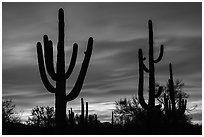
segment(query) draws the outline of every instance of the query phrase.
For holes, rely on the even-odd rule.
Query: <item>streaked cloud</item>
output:
[[[65,12],[65,23],[66,21],[65,34],[66,64],[69,64],[73,43],[78,43],[79,48],[76,66],[72,75],[67,81],[67,94],[72,89],[76,80],[83,60],[88,38],[91,36],[94,38],[94,47],[93,52],[83,88],[78,98],[68,103],[68,107],[74,107],[77,113],[80,108],[80,98],[83,97],[90,103],[90,111],[93,113],[98,113],[99,118],[103,121],[109,120],[111,116],[111,111],[114,107],[114,102],[124,97],[130,97],[137,94],[138,76],[138,49],[142,48],[145,56],[148,56],[148,32],[147,23],[148,19],[152,19],[154,24],[154,43],[155,59],[159,53],[159,46],[164,43],[164,56],[161,62],[155,65],[156,69],[156,81],[164,85],[169,77],[168,63],[172,61],[174,75],[175,79],[182,79],[185,84],[184,90],[190,95],[189,101],[200,101],[202,92],[202,66],[201,68],[202,60],[202,18],[201,14],[202,8],[201,3],[89,3],[3,3],[2,5],[2,87],[3,99],[8,98],[12,98],[18,107],[26,111],[24,116],[27,116],[32,107],[39,105],[54,105],[54,95],[46,91],[39,74],[37,61],[36,44],[38,41],[42,42],[43,35],[47,34],[54,44],[54,60],[56,63],[57,23],[57,10],[62,7]],[[148,76],[145,74],[145,93],[147,90],[147,84]],[[55,83],[49,79],[54,86]],[[97,108],[104,108],[99,110]]]

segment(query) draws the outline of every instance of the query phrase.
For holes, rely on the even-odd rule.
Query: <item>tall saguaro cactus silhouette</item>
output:
[[[148,110],[149,114],[150,113],[154,110],[155,106],[155,98],[159,97],[160,96],[162,91],[162,87],[159,87],[159,89],[157,93],[155,93],[155,69],[154,64],[160,62],[161,58],[162,60],[164,48],[162,44],[160,48],[160,53],[158,58],[155,61],[154,57],[153,40],[153,30],[152,21],[150,20],[148,21],[149,33],[149,68],[146,67],[144,63],[144,62],[146,59],[147,58],[143,57],[143,53],[142,49],[140,49],[138,50],[139,66],[139,80],[138,91],[139,101],[141,105],[144,109]],[[149,73],[149,95],[148,104],[146,103],[144,98],[143,96],[144,88],[143,90],[144,80],[144,71],[148,73]]]
[[[75,99],[79,94],[82,88],[85,77],[90,60],[92,52],[93,44],[93,38],[91,37],[89,38],[87,48],[85,52],[84,51],[85,56],[82,64],[81,69],[76,82],[73,88],[69,94],[66,94],[66,81],[70,76],[75,66],[77,55],[78,49],[78,45],[75,43],[73,46],[73,51],[71,59],[68,70],[65,73],[65,61],[64,40],[64,26],[65,28],[64,19],[64,13],[63,8],[59,9],[58,17],[59,21],[58,26],[59,27],[57,49],[57,57],[56,70],[56,74],[55,72],[53,60],[53,44],[51,40],[49,40],[47,35],[44,35],[43,39],[44,43],[44,56],[43,58],[42,46],[40,42],[37,43],[37,50],[39,69],[42,81],[44,85],[48,91],[55,94],[55,102],[56,126],[59,127],[64,127],[66,124],[66,106],[67,102]],[[56,81],[56,85],[55,87],[50,83],[46,74],[46,70],[47,68],[47,72],[54,81]]]

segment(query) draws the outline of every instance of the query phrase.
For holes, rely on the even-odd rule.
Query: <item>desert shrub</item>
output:
[[[8,100],[3,100],[2,103],[2,122],[5,123],[20,123],[21,120],[19,115],[16,111],[15,108],[16,110],[16,105],[14,104],[13,103],[11,99],[6,99]]]
[[[45,127],[54,126],[55,124],[54,120],[55,116],[54,107],[44,106],[37,106],[31,110],[31,115],[28,119],[27,123],[28,125],[32,125],[40,127]]]

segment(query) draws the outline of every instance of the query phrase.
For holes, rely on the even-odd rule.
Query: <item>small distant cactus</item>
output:
[[[65,28],[64,19],[64,13],[63,9],[59,9],[59,15],[58,13],[59,23],[59,31],[57,49],[57,57],[56,70],[56,74],[55,72],[53,60],[53,44],[51,40],[49,40],[47,35],[44,35],[43,39],[44,43],[44,58],[43,55],[42,46],[40,42],[37,43],[37,52],[39,68],[40,73],[42,81],[47,90],[52,93],[55,93],[55,110],[56,126],[62,128],[60,127],[65,127],[66,123],[66,108],[67,102],[75,99],[79,94],[83,85],[83,84],[88,67],[90,60],[92,52],[93,44],[93,38],[90,37],[88,41],[87,49],[84,53],[85,55],[79,75],[73,89],[71,91],[67,96],[66,91],[66,81],[70,76],[75,66],[77,56],[78,46],[76,43],[73,46],[73,51],[69,67],[67,71],[65,73],[65,61],[64,40],[64,26]],[[46,74],[46,70],[47,68],[47,72],[54,81],[56,81],[56,87],[53,86],[49,81]]]
[[[114,122],[114,112],[112,111],[111,123],[113,126]]]
[[[149,33],[149,68],[146,67],[144,63],[144,61],[147,59],[143,56],[143,52],[142,49],[140,49],[138,50],[139,66],[139,81],[138,90],[139,102],[143,108],[147,110],[149,114],[153,112],[155,108],[155,98],[157,98],[161,95],[162,91],[162,87],[159,87],[159,89],[157,93],[155,91],[155,69],[154,64],[160,62],[161,58],[162,60],[164,48],[162,44],[160,48],[160,53],[158,58],[155,61],[154,57],[153,42],[153,30],[152,21],[150,20],[148,21]],[[149,73],[149,95],[148,104],[146,103],[144,98],[143,95],[144,91],[143,87],[144,83],[144,71],[148,73]],[[159,105],[158,107],[160,107]]]
[[[69,114],[69,120],[71,125],[74,125],[74,121],[76,121],[74,119],[75,115],[71,107],[69,111],[68,110]]]
[[[82,97],[81,100],[81,124],[84,125],[84,102]]]
[[[87,126],[88,122],[88,102],[85,103],[86,107],[86,111],[85,113],[84,104],[84,100],[85,99],[81,98],[81,112],[80,121],[82,126],[84,126],[86,124]]]
[[[85,120],[85,124],[88,124],[88,102],[86,102],[86,115]]]

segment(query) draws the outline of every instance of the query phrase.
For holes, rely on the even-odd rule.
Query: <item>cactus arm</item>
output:
[[[44,50],[45,62],[47,71],[50,76],[53,80],[56,80],[56,74],[54,69],[53,58],[53,45],[51,40],[48,40],[48,36],[46,35],[45,34],[43,38],[44,42]]]
[[[77,54],[78,50],[78,45],[75,43],[73,46],[73,50],[71,59],[68,70],[67,71],[65,74],[65,79],[68,79],[70,76],[73,70],[76,63]]]
[[[83,84],[84,80],[88,67],[92,52],[93,46],[93,39],[91,36],[88,41],[87,49],[84,53],[85,55],[82,65],[79,75],[73,89],[71,91],[66,97],[66,100],[69,101],[70,101],[76,98],[79,94]]]
[[[181,111],[182,107],[182,95],[180,93],[179,97],[178,106],[178,111]]]
[[[145,66],[144,62],[143,63],[143,68],[145,72],[149,73],[149,69]],[[144,61],[146,60],[146,57],[143,57],[143,61]]]
[[[139,96],[139,101],[141,105],[144,109],[147,109],[148,107],[147,103],[145,101],[143,96],[143,92],[140,90],[139,89],[138,93],[140,97]]]
[[[37,46],[37,53],[38,59],[39,69],[42,81],[46,88],[49,92],[54,93],[56,92],[55,88],[52,86],[47,77],[45,70],[44,62],[42,48],[40,41],[39,43],[38,41]]]
[[[148,73],[149,71],[149,70],[145,65],[144,63],[143,66],[144,71]]]
[[[139,49],[138,51],[139,65],[139,77],[138,92],[139,102],[144,109],[147,109],[148,107],[148,106],[144,99],[143,92],[143,86],[144,76],[144,72],[143,65],[144,67],[143,62],[143,54],[142,49]]]
[[[144,71],[148,73],[149,71],[149,70],[145,65],[143,62],[143,67]],[[143,61],[146,60],[146,57],[143,57]]]
[[[184,100],[184,107],[183,105],[184,112],[185,112],[187,105],[187,100]]]
[[[70,109],[69,111],[68,109],[69,119],[71,116]]]
[[[168,101],[168,99],[165,93],[164,94],[164,108],[167,114],[169,110],[168,104],[169,106]]]
[[[159,63],[157,62],[161,61],[162,57],[163,57],[164,47],[162,44],[160,47],[160,52],[159,56],[155,61],[154,59],[154,63]]]
[[[186,109],[187,104],[187,100],[183,99],[182,98],[181,109],[181,114],[184,114]]]
[[[157,94],[155,94],[155,98],[158,98],[161,94],[163,90],[163,87],[160,86],[158,90]]]
[[[168,111],[171,112],[172,111],[172,107],[171,102],[172,101],[168,100]]]

